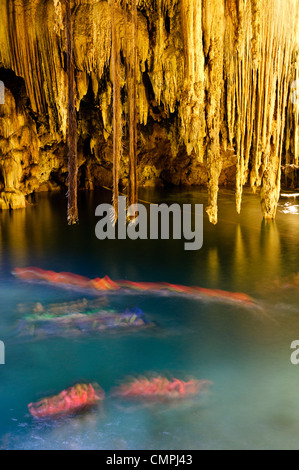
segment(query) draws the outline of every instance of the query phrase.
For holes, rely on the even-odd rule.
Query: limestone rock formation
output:
[[[212,223],[217,223],[217,197],[219,184],[234,184],[236,188],[236,207],[240,212],[243,186],[247,184],[261,193],[263,215],[267,218],[274,218],[279,195],[282,168],[288,175],[293,166],[299,166],[299,103],[294,98],[299,76],[299,0],[138,0],[137,78],[138,160],[136,169],[140,186],[163,184],[206,185],[209,193],[208,213]],[[25,196],[35,191],[49,190],[68,185],[67,148],[67,101],[65,0],[0,0],[2,16],[0,27],[0,79],[6,86],[5,104],[0,106],[0,209],[25,207]],[[71,0],[72,13],[78,140],[79,187],[91,189],[101,185],[112,187],[113,166],[113,81],[111,10],[110,0]],[[121,0],[115,6],[115,31],[119,39],[120,57],[120,85],[123,125],[123,145],[118,171],[121,184],[128,187],[129,170],[128,153],[128,97],[126,79],[127,53],[133,40],[133,16]]]
[[[17,109],[15,100],[11,92],[7,89],[5,92],[5,104],[0,106],[0,142],[1,152],[0,156],[1,174],[2,172],[0,186],[1,190],[0,195],[0,209],[16,209],[26,207],[25,197],[28,187],[24,182],[28,166],[37,164],[39,159],[39,144],[35,124],[29,115],[23,113]]]

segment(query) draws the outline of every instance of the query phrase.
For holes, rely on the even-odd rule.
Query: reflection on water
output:
[[[289,202],[286,203],[282,205],[280,210],[285,214],[291,214],[298,215],[299,213],[299,205]]]
[[[298,448],[297,435],[299,430],[298,369],[290,363],[290,343],[299,337],[298,287],[294,276],[299,270],[298,230],[299,220],[294,212],[284,213],[286,201],[282,199],[276,222],[262,222],[258,197],[245,194],[242,215],[235,214],[232,194],[228,190],[220,193],[219,224],[215,228],[204,218],[204,246],[199,252],[184,252],[184,241],[99,241],[95,236],[95,207],[101,202],[110,202],[111,195],[107,192],[81,194],[80,202],[80,226],[68,227],[65,222],[66,204],[63,195],[41,195],[25,210],[0,215],[0,292],[1,300],[0,339],[6,343],[6,366],[0,366],[0,447],[7,449],[159,449]],[[120,309],[139,307],[159,326],[154,331],[143,331],[125,334],[77,338],[56,338],[24,343],[10,335],[21,316],[18,305],[50,304],[76,301],[83,298],[81,292],[19,281],[10,274],[13,268],[31,265],[58,271],[70,271],[93,278],[107,274],[113,279],[166,282],[243,292],[255,297],[260,309],[193,299],[144,295],[110,295],[108,299],[112,308]],[[108,393],[127,377],[151,372],[175,376],[186,381],[190,377],[212,381],[214,386],[208,396],[181,402],[172,406],[165,404],[126,404]],[[99,383],[108,395],[102,407],[89,414],[50,422],[35,422],[28,415],[27,404],[58,392],[81,380]],[[171,191],[167,192],[145,190],[140,198],[154,202],[208,203],[206,193],[194,190]]]

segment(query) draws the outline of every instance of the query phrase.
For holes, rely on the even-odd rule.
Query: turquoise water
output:
[[[276,223],[262,222],[258,197],[245,193],[242,216],[235,214],[233,192],[226,190],[220,192],[219,223],[215,228],[204,218],[204,246],[199,252],[184,252],[183,241],[99,241],[95,236],[95,207],[102,202],[110,202],[110,194],[105,191],[80,194],[80,226],[69,228],[65,222],[65,197],[60,194],[38,196],[27,209],[0,215],[0,296],[1,300],[0,335],[6,346],[6,364],[0,367],[0,449],[156,449],[298,449],[299,415],[299,367],[290,363],[290,342],[299,338],[298,289],[287,287],[292,275],[299,271],[299,218],[295,199],[281,199]],[[121,309],[139,307],[158,325],[155,329],[121,334],[105,334],[94,337],[48,339],[41,341],[22,341],[11,335],[22,315],[19,306],[40,302],[44,304],[82,299],[86,293],[39,284],[26,283],[14,278],[10,272],[16,267],[36,266],[57,271],[68,271],[92,277],[108,275],[113,279],[126,279],[138,281],[164,281],[247,293],[257,300],[260,308],[246,308],[240,305],[167,296],[114,294],[108,297],[109,306]],[[153,372],[184,379],[194,378],[211,380],[215,384],[207,396],[173,404],[150,404],[126,403],[109,395],[109,391],[127,377]],[[49,395],[55,394],[81,380],[99,383],[108,395],[102,407],[84,415],[52,421],[37,422],[28,415],[27,404]],[[205,191],[176,189],[168,192],[144,190],[139,197],[153,202],[208,203]]]

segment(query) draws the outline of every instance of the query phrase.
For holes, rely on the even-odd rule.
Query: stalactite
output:
[[[121,97],[120,72],[120,50],[119,31],[116,22],[116,14],[115,9],[120,4],[115,0],[111,0],[112,30],[112,39],[111,56],[112,70],[113,92],[113,202],[115,213],[115,222],[118,217],[119,178],[119,167],[121,155],[122,143]]]
[[[60,32],[64,30],[64,24],[63,17],[62,4],[60,0],[53,0],[54,8],[54,29],[56,33],[56,34],[60,35],[62,33]]]
[[[181,7],[182,29],[183,34],[185,67],[184,88],[182,93],[179,111],[181,122],[181,137],[185,145],[189,156],[194,149],[199,162],[203,162],[204,156],[204,140],[206,132],[205,127],[205,89],[204,85],[205,73],[204,65],[205,61],[203,46],[202,17],[202,0],[181,0]]]
[[[130,11],[132,19],[132,39],[129,43],[127,56],[128,64],[128,74],[127,78],[128,84],[129,123],[129,205],[136,204],[138,200],[137,175],[137,68],[138,64],[137,49],[137,33],[138,35],[137,26],[137,0],[131,0],[130,5]]]
[[[261,52],[261,63],[258,72],[257,97],[257,103],[256,122],[254,136],[252,159],[252,170],[250,176],[250,183],[253,190],[260,188],[262,180],[264,162],[267,160],[270,150],[271,129],[274,112],[274,107],[273,98],[276,91],[276,87],[273,70],[275,49],[274,50],[275,32],[275,23],[272,18],[273,12],[270,3],[267,9],[263,11],[262,32],[263,44]],[[267,0],[270,2],[273,0]]]
[[[292,56],[291,67],[290,90],[290,96],[287,103],[286,133],[285,138],[285,148],[286,154],[285,163],[287,168],[290,168],[290,165],[298,166],[299,162],[299,32],[297,32],[297,39],[296,37],[297,46]],[[299,12],[296,21],[299,22]]]
[[[216,224],[218,211],[217,201],[218,195],[218,186],[222,163],[220,151],[220,132],[221,122],[220,118],[221,110],[221,98],[223,90],[223,58],[224,36],[224,1],[220,0],[216,10],[214,9],[212,0],[204,0],[204,14],[203,16],[205,52],[206,62],[206,91],[207,99],[206,112],[207,134],[207,153],[206,157],[208,178],[209,205],[206,209],[211,223]]]
[[[236,209],[240,213],[243,188],[250,173],[250,184],[254,191],[261,188],[261,195],[263,211],[266,218],[271,218],[275,215],[280,187],[280,172],[285,126],[285,109],[288,90],[289,62],[294,46],[293,38],[294,34],[294,20],[288,20],[291,16],[292,0],[283,5],[275,0],[264,0],[262,5],[260,0],[239,0],[238,7],[233,0],[227,0],[226,6],[229,13],[226,27],[225,52],[225,73],[227,84],[227,94],[226,98],[230,144],[234,144],[237,157],[236,186]]]
[[[264,163],[265,167],[262,183],[261,192],[262,208],[265,219],[274,219],[276,214],[277,206],[280,194],[281,174],[281,167],[283,144],[285,125],[287,100],[289,97],[289,87],[291,67],[290,61],[295,40],[296,26],[293,22],[293,18],[287,28],[286,23],[286,18],[290,19],[293,12],[290,5],[282,11],[276,3],[272,7],[275,29],[275,41],[274,45],[275,55],[275,59],[274,78],[276,86],[276,92],[271,101],[274,107],[273,119],[269,125],[269,130],[272,137],[270,144],[269,142],[270,150],[267,159]]]
[[[244,0],[240,0],[238,11],[238,20],[239,28],[237,34],[237,50],[235,54],[236,90],[236,96],[237,118],[235,134],[237,160],[236,183],[236,209],[239,214],[241,211],[241,206],[243,187],[246,182],[248,174],[248,164],[250,153],[252,130],[251,123],[252,115],[251,113],[252,99],[251,95],[255,87],[255,78],[251,71],[250,40],[252,32],[251,33],[250,11],[249,4]]]
[[[75,102],[75,75],[73,51],[73,44],[71,6],[71,0],[66,0],[66,31],[67,53],[67,65],[68,87],[68,171],[69,169],[68,178],[69,182],[68,187],[68,221],[69,225],[77,224],[78,220],[77,191],[78,177],[77,154],[77,124]]]
[[[262,9],[261,2],[263,0],[251,0],[251,4],[252,20],[251,19],[252,27],[252,33],[251,46],[252,60],[253,70],[256,71],[259,65],[260,60],[261,38],[261,7]]]
[[[225,76],[227,85],[226,102],[230,145],[234,146],[237,158],[236,173],[236,209],[240,214],[242,201],[243,187],[248,180],[250,155],[252,145],[253,129],[253,125],[255,118],[255,99],[257,86],[256,65],[256,58],[259,41],[252,40],[253,36],[253,32],[252,21],[253,15],[250,2],[244,0],[240,0],[237,5],[236,1],[227,0],[226,30],[225,45]],[[253,0],[252,4],[255,4],[254,16],[256,25],[254,29],[258,31],[258,21],[256,17],[258,10],[257,5],[257,1]]]
[[[158,106],[162,106],[167,117],[176,113],[178,106],[181,108],[179,112],[184,110],[183,106],[179,106],[185,81],[185,68],[184,45],[182,35],[182,20],[188,13],[182,9],[180,0],[175,0],[171,1],[165,0],[156,0],[157,17],[155,23],[155,30],[152,55],[153,64],[152,69],[149,73],[156,101]],[[177,136],[173,137],[181,143],[188,140],[187,136],[182,137],[181,133],[177,131]],[[177,130],[182,127],[177,119],[178,123],[176,127]],[[166,18],[169,20],[168,28],[166,31]],[[180,119],[182,124],[184,121]]]
[[[224,57],[225,65],[224,69],[226,85],[226,110],[227,116],[228,140],[231,147],[234,145],[235,127],[235,121],[236,115],[235,111],[236,103],[236,89],[235,70],[236,66],[235,53],[237,30],[237,11],[236,0],[227,0],[226,5],[226,13],[225,44]]]

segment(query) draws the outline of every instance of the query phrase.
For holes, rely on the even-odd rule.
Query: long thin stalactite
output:
[[[115,222],[118,217],[119,180],[119,168],[122,150],[122,120],[121,115],[122,111],[121,96],[120,69],[120,42],[116,19],[116,9],[119,5],[118,0],[111,0],[112,31],[112,43],[111,52],[113,91],[113,202],[115,214]]]
[[[73,40],[72,15],[71,12],[71,0],[66,0],[66,31],[67,53],[67,68],[68,90],[68,126],[67,131],[68,153],[68,224],[71,225],[78,223],[78,205],[77,201],[78,181],[77,142],[77,123],[75,101],[75,68],[74,63]]]
[[[131,41],[129,41],[128,56],[127,58],[128,62],[128,95],[129,117],[129,205],[137,204],[138,198],[137,167],[137,0],[127,0],[130,2],[130,6],[129,10],[132,18],[132,26]]]

